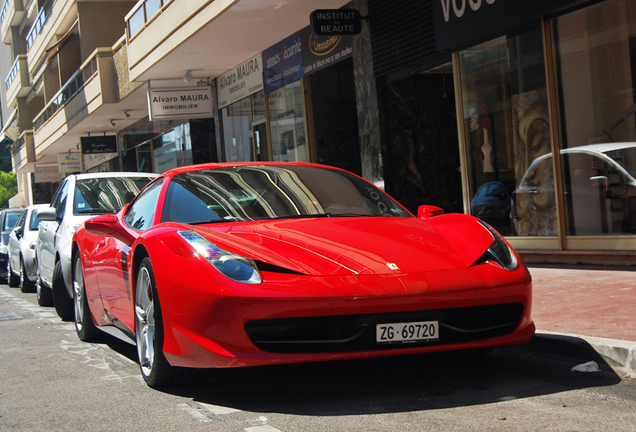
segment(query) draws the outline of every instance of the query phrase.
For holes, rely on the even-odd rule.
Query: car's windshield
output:
[[[126,203],[130,202],[143,187],[152,180],[152,177],[147,177],[105,177],[78,179],[76,184],[76,188],[74,202],[74,215],[85,215],[107,213],[114,213],[120,210]]]
[[[265,166],[231,167],[189,172],[176,175],[171,181],[166,195],[161,222],[204,223],[211,222],[309,217],[391,216],[402,217],[412,217],[408,212],[379,189],[352,174],[339,170],[307,166]]]

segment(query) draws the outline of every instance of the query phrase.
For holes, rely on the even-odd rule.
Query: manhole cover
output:
[[[0,312],[0,321],[4,321],[13,320],[23,319],[23,317],[13,312],[9,311],[5,312]]]

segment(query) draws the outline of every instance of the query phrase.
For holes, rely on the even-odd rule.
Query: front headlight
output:
[[[262,280],[259,272],[254,261],[251,259],[234,254],[221,249],[216,246],[199,234],[193,231],[178,231],[178,234],[202,256],[220,272],[227,277],[235,281],[250,284],[260,284]]]
[[[501,265],[505,270],[515,270],[519,264],[516,255],[510,247],[504,240],[499,233],[486,223],[480,220],[479,223],[493,236],[493,241],[489,248],[477,262],[482,262],[493,259]]]

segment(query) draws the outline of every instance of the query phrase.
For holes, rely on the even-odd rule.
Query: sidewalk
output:
[[[571,340],[577,338],[587,342],[609,365],[636,379],[636,270],[612,269],[597,270],[578,268],[535,267],[528,266],[533,279],[533,299],[532,314],[539,338]]]

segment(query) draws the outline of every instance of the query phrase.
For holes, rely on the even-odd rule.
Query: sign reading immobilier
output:
[[[148,98],[149,120],[154,121],[168,119],[179,119],[208,118],[213,117],[212,96],[211,86],[202,86],[175,88],[148,88]]]

